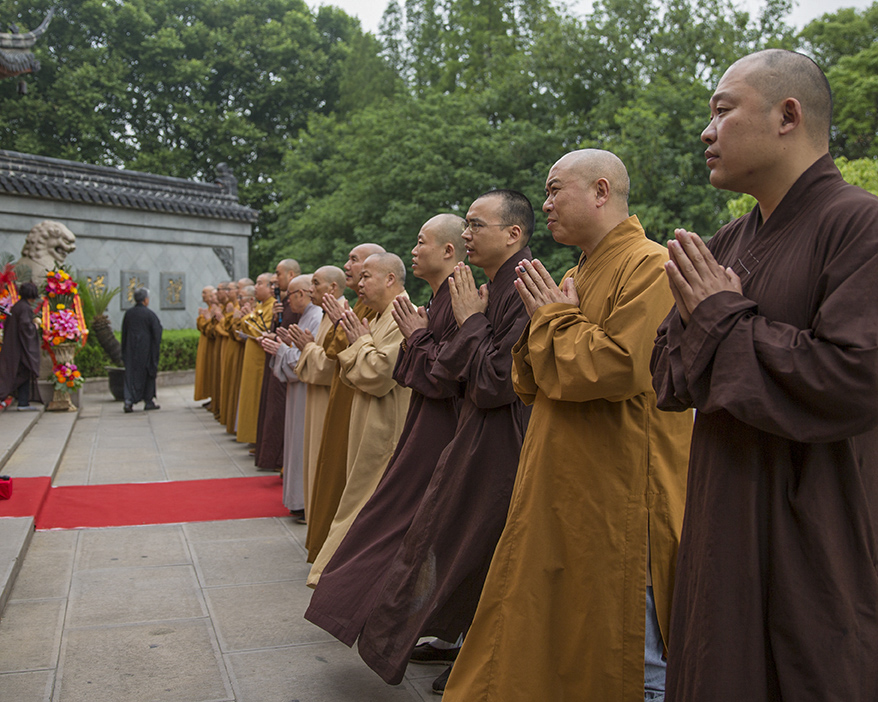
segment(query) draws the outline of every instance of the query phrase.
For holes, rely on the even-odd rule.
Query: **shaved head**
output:
[[[357,246],[352,249],[352,253],[356,252],[360,259],[363,260],[374,254],[385,253],[385,249],[380,245],[372,243],[365,243]]]
[[[559,160],[556,165],[562,165],[568,168],[568,173],[586,183],[591,183],[600,178],[606,179],[610,185],[611,192],[623,202],[627,204],[630,188],[630,180],[624,163],[614,154],[608,151],[596,149],[583,149],[568,153]]]
[[[370,255],[367,259],[371,268],[382,275],[393,274],[400,285],[405,285],[406,269],[400,257],[392,253],[383,252]]]
[[[292,272],[295,277],[301,274],[301,270],[300,265],[296,260],[292,259],[284,259],[278,263],[276,267],[277,271],[284,270],[282,271]]]
[[[289,290],[306,290],[310,289],[311,283],[311,274],[302,274],[304,275],[299,275],[292,279],[289,285]]]
[[[741,58],[729,70],[741,70],[744,81],[763,95],[767,110],[788,98],[794,98],[800,103],[804,117],[804,126],[812,142],[818,146],[828,145],[833,105],[830,85],[824,73],[814,61],[800,53],[779,49],[768,49]]]
[[[243,287],[250,286],[254,285],[254,281],[251,279],[247,277],[239,279],[238,284],[238,288]]]
[[[345,274],[343,270],[335,266],[325,266],[318,268],[314,273],[325,282],[330,285],[335,283],[339,292],[343,291],[345,287]]]
[[[464,218],[453,214],[439,214],[427,221],[424,226],[429,226],[431,233],[435,238],[436,243],[443,247],[446,244],[451,244],[454,248],[457,261],[463,261],[466,255],[465,243],[462,237],[463,232],[466,226],[466,222]]]

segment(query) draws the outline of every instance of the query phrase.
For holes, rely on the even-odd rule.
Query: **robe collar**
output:
[[[603,258],[622,246],[626,246],[633,242],[645,237],[645,232],[636,215],[631,215],[613,228],[598,244],[590,256],[586,256],[585,252],[582,252],[577,268],[581,270],[587,270]]]
[[[751,212],[752,221],[751,225],[756,229],[757,236],[763,237],[786,228],[801,211],[803,202],[814,199],[815,193],[814,188],[821,192],[829,184],[842,180],[841,175],[831,156],[827,153],[816,161],[807,169],[802,174],[788,191],[772,214],[767,222],[763,222],[758,202]]]
[[[514,254],[501,265],[496,274],[494,280],[488,282],[488,287],[489,291],[496,286],[503,288],[507,286],[512,286],[517,278],[516,268],[519,262],[525,259],[532,260],[533,256],[530,247],[526,246]],[[489,293],[489,305],[490,303],[490,291]]]

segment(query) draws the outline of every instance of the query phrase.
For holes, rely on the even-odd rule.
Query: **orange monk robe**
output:
[[[221,387],[220,394],[221,400],[218,419],[221,424],[226,425],[228,420],[229,394],[229,385],[230,363],[234,351],[238,344],[233,340],[234,331],[232,330],[233,312],[225,312],[221,325],[223,334],[221,361]]]
[[[197,328],[200,334],[197,350],[195,376],[194,398],[196,401],[210,398],[211,394],[211,389],[210,384],[213,377],[208,373],[209,359],[209,348],[210,342],[207,329],[209,322],[208,318],[199,315],[197,319]]]
[[[214,321],[214,332],[216,336],[214,352],[215,352],[214,367],[214,377],[213,381],[216,396],[211,405],[211,409],[215,418],[223,424],[222,415],[222,411],[224,399],[222,392],[223,356],[226,352],[225,350],[228,343],[228,333],[225,327],[225,313],[222,319]]]
[[[243,317],[237,319],[233,317],[229,324],[230,352],[228,356],[229,367],[224,369],[224,379],[227,383],[228,393],[223,395],[225,404],[226,430],[228,434],[236,434],[237,422],[237,411],[242,370],[245,347],[245,339],[241,337],[239,332],[243,331]]]
[[[306,542],[308,553],[308,562],[313,562],[326,539],[346,483],[348,435],[354,389],[341,381],[336,364],[330,389],[330,396],[324,423],[311,498],[311,513],[308,520],[308,531]],[[327,335],[324,344],[327,357],[333,360],[337,359],[338,353],[347,347],[347,338],[341,326],[337,325],[334,332]],[[376,313],[359,300],[352,310],[358,318],[372,320]]]
[[[255,338],[248,338],[245,344],[238,403],[236,440],[241,443],[255,443],[257,435],[258,414],[265,360],[265,352]],[[256,309],[245,317],[242,324],[242,330],[250,337],[259,337],[263,330],[270,328],[273,312],[274,298],[270,297],[263,302],[259,303]]]
[[[371,334],[365,335],[337,354],[341,381],[355,390],[351,408],[347,450],[346,483],[328,534],[310,572],[307,583],[311,587],[315,587],[324,568],[335,552],[362,508],[374,492],[388,464],[404,426],[411,393],[409,388],[398,385],[392,376],[403,337],[391,314],[392,303],[370,323]]]
[[[498,542],[473,622],[452,670],[444,696],[447,702],[507,702],[511,700],[578,700],[642,702],[644,698],[644,652],[647,570],[650,561],[657,614],[663,637],[673,656],[674,640],[667,641],[678,542],[682,524],[692,415],[659,412],[648,366],[657,327],[674,303],[663,270],[668,251],[646,237],[636,217],[630,217],[615,227],[568,275],[574,278],[581,305],[554,303],[538,308],[513,351],[513,381],[516,392],[533,410],[524,442],[505,528]]]
[[[310,512],[310,504],[323,428],[330,396],[330,389],[337,361],[328,357],[324,345],[329,334],[334,334],[335,329],[328,316],[324,315],[321,321],[314,341],[305,345],[296,368],[296,373],[301,382],[307,383],[303,451],[303,475],[305,498],[305,517],[307,522]]]

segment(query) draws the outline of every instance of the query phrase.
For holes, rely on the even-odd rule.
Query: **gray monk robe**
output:
[[[758,208],[723,228],[708,244],[717,259],[740,275],[744,293],[720,292],[698,305],[685,329],[675,308],[661,325],[651,360],[659,407],[669,410],[697,407],[690,457],[688,490],[672,608],[667,702],[727,700],[803,702],[821,701],[874,702],[878,695],[878,331],[878,199],[845,183],[827,154],[800,177],[765,224]]]
[[[487,313],[471,315],[440,351],[432,370],[439,378],[466,384],[455,436],[442,453],[423,498],[393,562],[389,565],[384,585],[359,633],[358,651],[365,662],[391,685],[400,682],[419,636],[432,635],[452,642],[470,626],[493,553],[504,525],[530,411],[515,394],[511,380],[512,348],[529,322],[522,302],[514,287],[515,267],[520,260],[533,258],[529,248],[522,249],[503,264],[490,284]],[[354,628],[337,637],[351,645],[358,632]]]
[[[302,352],[295,346],[289,346],[282,344],[273,358],[271,364],[273,375],[285,385],[284,439],[283,452],[283,503],[288,510],[303,510],[305,505],[304,458],[304,438],[307,389],[305,383],[301,382],[296,373],[296,367]],[[316,335],[323,316],[323,309],[309,303],[297,323],[301,329],[310,331],[312,335]]]
[[[385,582],[389,569],[424,495],[442,451],[455,435],[462,386],[458,381],[442,379],[433,373],[433,366],[440,349],[457,330],[446,280],[429,304],[427,328],[415,331],[405,343],[396,363],[393,376],[397,383],[412,390],[406,420],[395,451],[377,488],[358,516],[323,572],[305,617],[349,645],[355,640]]]

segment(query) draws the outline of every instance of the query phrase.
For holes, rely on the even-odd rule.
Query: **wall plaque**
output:
[[[149,288],[149,275],[148,271],[123,271],[121,273],[121,296],[120,294],[121,309],[126,310],[135,305],[133,297],[134,291],[141,287]]]
[[[185,294],[185,273],[174,273],[162,272],[160,275],[161,299],[160,304],[160,309],[185,309],[186,305]]]

